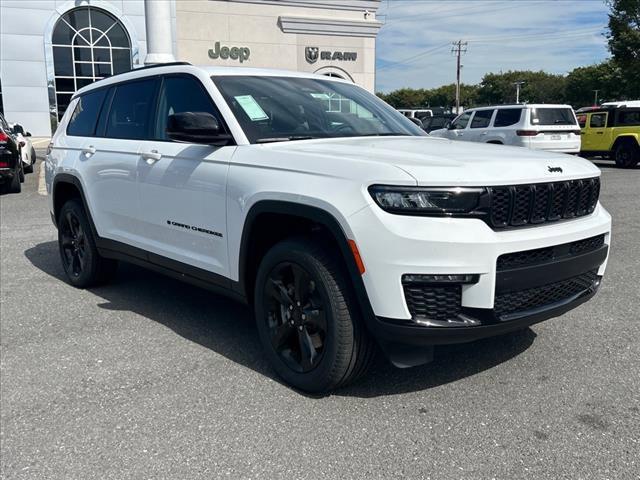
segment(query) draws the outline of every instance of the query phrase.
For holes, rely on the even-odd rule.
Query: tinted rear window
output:
[[[494,127],[505,127],[514,125],[519,122],[521,117],[522,109],[516,108],[512,108],[508,109],[498,109],[494,123]]]
[[[111,138],[132,139],[144,139],[149,137],[150,131],[150,123],[156,84],[155,79],[150,79],[117,85],[107,120],[106,136]]]
[[[531,108],[531,125],[576,125],[576,121],[572,109],[568,108]]]
[[[640,110],[631,110],[627,111],[620,111],[618,118],[618,122],[617,122],[619,126],[640,126]]]
[[[67,134],[74,136],[93,136],[98,116],[106,93],[105,89],[90,92],[81,96],[78,101],[75,109],[70,119],[67,129]]]

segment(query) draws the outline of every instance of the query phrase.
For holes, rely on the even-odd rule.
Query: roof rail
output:
[[[128,73],[132,71],[137,71],[155,68],[170,66],[188,65],[191,66],[192,64],[188,62],[181,61],[179,62],[173,62],[157,64],[147,65],[142,67],[136,68],[133,69],[127,72],[121,72],[124,73]],[[112,78],[110,77],[105,77],[108,78]]]
[[[133,72],[155,68],[170,66],[174,66],[187,65],[191,66],[192,64],[188,62],[168,62],[170,63],[154,64],[145,66],[137,68],[134,68],[125,72],[121,72],[110,76],[105,77],[90,84],[90,85],[94,85],[104,80],[113,78],[122,75]],[[72,97],[72,99],[77,97],[77,92],[75,92]]]

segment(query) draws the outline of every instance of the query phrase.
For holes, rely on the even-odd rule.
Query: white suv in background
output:
[[[509,105],[475,108],[467,110],[452,121],[448,128],[432,131],[430,135],[456,140],[517,146],[562,153],[578,154],[580,150],[581,142],[580,128],[571,105],[535,104],[528,105]]]
[[[466,342],[517,330],[568,311],[591,298],[598,289],[608,258],[611,218],[599,202],[600,170],[582,158],[488,145],[470,145],[430,137],[401,114],[359,86],[335,78],[295,72],[173,64],[142,68],[99,81],[75,93],[47,151],[45,170],[51,216],[58,229],[59,251],[68,282],[82,289],[111,279],[119,261],[129,261],[253,305],[260,340],[273,369],[292,386],[309,391],[325,391],[347,384],[365,372],[379,346],[395,365],[406,367],[430,361],[434,344]]]

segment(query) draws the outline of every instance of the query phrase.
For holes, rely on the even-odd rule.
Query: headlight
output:
[[[449,187],[445,188],[380,186],[375,184],[368,189],[376,203],[384,210],[392,213],[422,215],[441,215],[465,213],[471,212],[478,207],[481,194],[485,192],[484,188]]]

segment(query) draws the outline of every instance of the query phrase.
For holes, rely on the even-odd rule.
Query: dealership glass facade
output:
[[[59,19],[54,28],[52,40],[55,80],[55,92],[57,119],[61,118],[65,111],[73,94],[79,89],[97,80],[132,69],[131,42],[125,29],[117,19],[106,11],[92,7],[81,7],[68,12]]]

